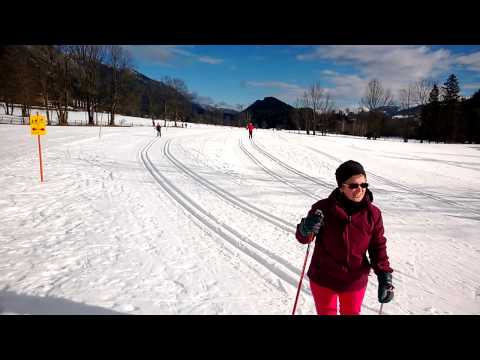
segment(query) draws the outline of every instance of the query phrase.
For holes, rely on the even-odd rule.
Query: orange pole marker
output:
[[[40,162],[40,172],[41,182],[43,182],[43,168],[42,157],[41,146],[40,135],[37,135],[38,137],[39,156]]]

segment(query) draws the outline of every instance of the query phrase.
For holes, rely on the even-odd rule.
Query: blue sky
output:
[[[374,78],[379,79],[384,87],[391,90],[396,101],[398,97],[398,91],[407,87],[410,83],[423,79],[433,80],[442,85],[452,72],[459,78],[461,95],[468,96],[480,88],[480,45],[464,46],[430,45],[426,46],[392,45],[371,46],[355,45],[288,46],[272,45],[195,45],[188,46],[142,45],[124,46],[131,54],[134,66],[138,71],[153,79],[160,80],[165,76],[180,78],[185,82],[190,92],[195,93],[199,102],[230,108],[247,107],[256,100],[269,96],[273,96],[292,105],[310,85],[317,81],[329,93],[337,108],[355,108],[359,106],[360,99],[364,94],[367,83]]]

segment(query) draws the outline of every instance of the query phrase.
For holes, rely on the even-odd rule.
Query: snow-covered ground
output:
[[[0,220],[0,314],[291,314],[306,248],[294,238],[294,227],[316,200],[328,196],[335,186],[334,171],[343,160],[354,159],[364,164],[376,204],[382,209],[391,264],[394,269],[395,299],[383,307],[384,314],[480,314],[480,145],[468,145],[404,143],[400,141],[376,141],[344,136],[309,136],[281,131],[255,130],[253,142],[245,129],[189,124],[188,128],[162,128],[162,138],[157,138],[153,127],[102,128],[100,136],[98,127],[48,127],[48,134],[42,137],[45,182],[40,182],[37,141],[26,126],[0,125]],[[376,314],[378,310],[376,277],[372,274],[362,310],[362,314]],[[297,314],[316,314],[306,279],[297,309]]]

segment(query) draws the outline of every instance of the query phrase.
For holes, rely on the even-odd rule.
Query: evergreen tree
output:
[[[477,90],[470,99],[467,100],[462,103],[462,107],[464,111],[466,124],[466,133],[465,140],[471,143],[480,143],[480,90]]]
[[[443,87],[442,87],[444,91],[443,98],[444,102],[453,101],[458,101],[459,97],[460,88],[459,87],[459,83],[457,77],[453,74],[451,74],[448,78]]]
[[[434,84],[429,96],[429,103],[438,103],[439,101],[439,90],[436,84]]]
[[[425,139],[429,141],[438,141],[438,137],[440,130],[441,125],[439,122],[439,91],[438,87],[435,83],[430,92],[428,102],[422,109],[421,116],[421,123],[419,131],[420,133],[420,137],[423,141]]]
[[[461,122],[461,118],[459,112],[460,108],[459,103],[459,95],[460,89],[457,77],[452,73],[448,78],[443,87],[443,107],[441,117],[443,126],[442,127],[442,139],[445,143],[448,141],[457,141],[461,140],[459,135],[462,133],[463,124]]]

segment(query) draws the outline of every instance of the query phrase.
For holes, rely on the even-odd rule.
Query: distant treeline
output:
[[[173,121],[205,121],[221,123],[216,117],[221,115],[217,108],[205,109],[194,102],[195,96],[189,92],[183,80],[166,76],[160,81],[150,79],[134,69],[130,55],[123,47],[116,45],[22,45],[18,46],[0,46],[0,103],[3,103],[5,114],[13,114],[14,104],[21,104],[22,116],[28,116],[33,106],[47,108],[47,117],[50,124],[50,113],[55,111],[60,125],[67,125],[68,110],[82,110],[88,112],[88,125],[94,125],[94,112],[106,112],[110,114],[109,125],[115,125],[115,114],[156,119],[167,119]]]
[[[47,120],[50,124],[50,113],[55,112],[59,125],[67,125],[68,110],[84,110],[88,115],[88,125],[95,125],[94,114],[101,112],[109,113],[109,125],[115,125],[115,115],[119,114],[177,122],[192,122],[243,127],[250,120],[259,128],[270,128],[303,130],[314,135],[318,132],[325,136],[326,132],[362,136],[373,138],[391,136],[439,142],[480,142],[480,89],[469,99],[459,98],[460,89],[457,77],[452,73],[441,87],[430,81],[419,81],[400,91],[398,101],[402,110],[394,116],[387,109],[393,105],[393,97],[389,89],[384,89],[378,79],[370,80],[360,103],[367,111],[356,112],[336,110],[328,91],[315,82],[292,107],[272,97],[256,101],[243,111],[227,109],[216,106],[199,105],[196,95],[189,92],[184,80],[165,76],[159,81],[148,78],[134,69],[130,55],[123,47],[116,45],[21,45],[17,46],[0,46],[0,101],[6,114],[13,114],[14,104],[21,104],[22,116],[28,116],[33,106],[47,109]]]
[[[395,106],[391,92],[383,89],[379,80],[374,79],[370,81],[360,102],[363,107],[357,112],[334,109],[332,102],[327,93],[317,84],[312,85],[302,98],[297,100],[296,107],[292,107],[273,98],[266,98],[262,101],[258,101],[247,109],[248,113],[258,127],[268,128],[272,127],[285,128],[293,130],[306,130],[306,134],[327,133],[336,133],[366,137],[372,139],[380,137],[401,137],[406,141],[413,139],[432,142],[480,143],[480,89],[467,99],[459,97],[460,89],[457,77],[452,73],[440,88],[434,82],[422,80],[412,84],[406,89],[400,90],[398,102],[400,106]]]

